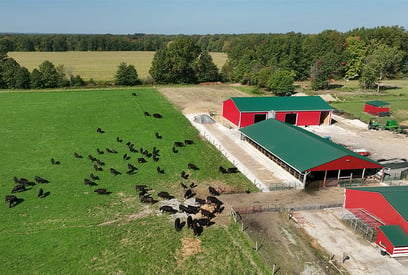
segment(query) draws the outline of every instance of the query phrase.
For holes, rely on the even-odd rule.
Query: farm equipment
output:
[[[371,130],[379,130],[380,126],[377,120],[375,119],[371,119],[368,125],[368,129]]]
[[[386,120],[386,122],[383,126],[384,131],[385,130],[388,130],[393,131],[398,133],[402,133],[403,131],[399,126],[397,122],[394,120]]]

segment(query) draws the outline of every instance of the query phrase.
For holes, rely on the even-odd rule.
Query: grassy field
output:
[[[388,119],[392,119],[400,122],[408,120],[408,80],[388,80],[382,82],[383,86],[379,94],[375,91],[365,91],[360,89],[358,85],[358,81],[340,82],[335,82],[338,87],[331,90],[325,91],[325,93],[330,93],[339,99],[339,101],[329,103],[331,106],[339,110],[352,115],[352,117],[357,118],[367,123],[373,116],[364,112],[364,106],[365,102],[373,100],[381,100],[390,103],[391,117],[387,117],[379,118],[379,122],[382,124]],[[320,94],[315,92],[306,91],[311,94]]]
[[[23,201],[11,209],[5,203],[0,209],[0,268],[3,274],[19,273],[26,274],[103,274],[122,273],[133,274],[154,273],[167,274],[177,272],[181,274],[228,274],[271,273],[235,225],[219,224],[206,228],[200,237],[194,237],[192,231],[185,229],[176,234],[173,222],[167,215],[158,214],[159,204],[145,206],[140,203],[134,188],[134,184],[145,184],[151,188],[154,198],[159,191],[167,191],[182,201],[183,190],[180,186],[180,171],[184,170],[191,174],[190,180],[198,184],[197,192],[205,190],[208,185],[230,185],[236,190],[255,189],[241,174],[232,174],[224,177],[217,171],[220,164],[227,167],[231,165],[214,147],[199,137],[198,133],[180,113],[153,88],[75,91],[20,92],[0,92],[0,152],[0,195],[9,195],[14,185],[13,176],[22,177],[31,180],[37,175],[47,179],[49,183],[30,186],[27,191],[15,194]],[[153,147],[160,149],[160,158],[157,163],[148,158],[148,163],[138,164],[135,159],[142,154],[130,153],[125,144],[129,140],[138,148],[142,147],[151,151]],[[104,171],[94,172],[91,160],[87,159],[89,153],[105,162]],[[180,148],[178,153],[172,153],[173,142],[191,138],[196,144]],[[86,186],[83,181],[92,171],[100,177],[97,187]],[[119,153],[98,155],[95,148],[115,148]],[[126,175],[128,161],[140,168],[135,175]],[[111,195],[99,195],[93,192],[93,188],[107,188]],[[163,114],[163,119],[143,116],[144,111]],[[190,161],[201,169],[197,171],[186,170]],[[41,199],[37,198],[39,187],[49,195]],[[123,173],[115,176],[108,171],[111,166]],[[124,153],[131,154],[131,159],[125,162],[122,157]],[[53,165],[49,162],[52,157],[59,161],[61,165]],[[158,174],[156,170],[157,165],[164,169],[165,174]],[[73,151],[83,155],[82,159],[74,158]],[[99,126],[106,132],[100,135],[96,131]],[[155,131],[162,135],[162,139],[155,139]],[[116,137],[123,138],[122,143],[116,141]],[[137,96],[130,96],[135,91]]]
[[[68,74],[79,75],[86,81],[91,78],[96,81],[113,81],[118,65],[122,62],[134,65],[140,78],[145,79],[149,76],[148,72],[155,52],[140,51],[100,52],[82,52],[76,51],[74,52],[9,52],[8,55],[16,60],[20,65],[25,67],[31,72],[33,68],[37,68],[41,63],[47,60],[51,61],[55,66],[63,64]],[[227,58],[225,53],[211,53],[214,62],[220,70],[225,63]]]

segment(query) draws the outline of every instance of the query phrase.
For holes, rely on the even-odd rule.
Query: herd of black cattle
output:
[[[172,206],[166,205],[161,206],[159,210],[170,214],[181,213],[185,213],[186,221],[181,221],[178,216],[175,220],[175,228],[178,232],[186,225],[194,231],[194,235],[200,235],[203,231],[203,226],[209,226],[213,224],[212,220],[217,214],[223,211],[222,203],[217,197],[220,193],[213,187],[208,187],[209,196],[204,200],[196,197],[195,189],[197,186],[193,181],[189,184],[186,182],[180,182],[180,186],[184,192],[184,200],[195,198],[193,205],[189,205],[179,204],[178,209],[174,209]],[[160,149],[154,147],[150,150],[141,147],[137,149],[131,141],[124,143],[122,138],[116,137],[117,144],[126,144],[127,150],[122,156],[122,160],[127,161],[126,174],[133,175],[137,173],[138,169],[134,164],[128,162],[135,154],[140,154],[135,157],[138,164],[147,163],[150,159],[154,162],[158,162],[160,158]],[[91,154],[87,154],[87,158],[92,164],[93,171],[83,180],[84,184],[91,187],[98,186],[99,177],[96,172],[108,171],[115,176],[121,175],[122,172],[112,167],[107,170],[105,162],[98,157],[106,154],[119,154],[117,150],[113,148],[106,147],[105,149],[96,148],[97,157]],[[15,176],[14,179],[15,184],[10,193],[17,193],[32,190],[27,186],[33,186],[37,184],[46,184],[50,181],[39,176],[35,176],[33,181]],[[152,197],[151,190],[145,185],[136,185],[135,188],[139,196],[140,202],[153,204],[159,201]],[[183,141],[175,141],[172,146],[172,153],[177,154],[181,148],[194,145],[194,140],[186,139]],[[14,195],[5,195],[5,202],[9,204],[9,208],[14,207],[25,200]],[[175,198],[166,191],[162,191],[157,194],[157,197],[163,200],[170,200]],[[236,167],[226,168],[220,166],[219,171],[224,174],[229,173],[237,173],[238,171]],[[44,192],[44,188],[39,188],[37,198],[46,198],[51,192]],[[98,188],[93,191],[101,195],[107,195],[112,194],[105,188]],[[144,112],[144,116],[162,119],[162,115],[158,113],[154,113]],[[198,166],[192,163],[188,163],[186,168],[191,171],[196,171],[200,170]],[[181,180],[188,180],[190,175],[187,171],[182,170],[180,173]],[[75,151],[72,156],[76,159],[84,159],[83,155]],[[61,165],[60,161],[54,158],[50,158],[51,165]],[[156,170],[158,174],[164,174],[166,171],[157,165]],[[97,134],[105,134],[106,132],[101,128],[96,129]],[[159,140],[163,137],[157,132],[155,132],[155,138]],[[131,96],[137,96],[133,92]]]

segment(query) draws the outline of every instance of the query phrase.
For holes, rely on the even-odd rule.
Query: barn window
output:
[[[296,125],[297,118],[297,114],[295,113],[289,113],[291,114],[286,114],[285,117],[285,122],[289,124]]]
[[[255,114],[254,117],[254,123],[256,123],[261,121],[266,120],[266,114]]]

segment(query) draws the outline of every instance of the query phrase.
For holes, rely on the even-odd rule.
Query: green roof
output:
[[[393,245],[395,247],[407,247],[408,245],[408,236],[406,232],[398,225],[384,225],[379,227],[379,228]]]
[[[380,193],[405,220],[408,221],[408,186],[393,186],[387,187],[384,186],[380,187],[361,187],[351,188],[349,189],[371,192],[375,192]]]
[[[390,104],[388,103],[383,101],[375,100],[373,101],[366,102],[366,104],[378,107],[380,107],[385,106]]]
[[[333,108],[328,104],[319,96],[293,96],[291,97],[233,97],[231,98],[234,103],[241,112],[270,111],[318,111],[333,110]]]
[[[360,155],[332,142],[301,128],[273,119],[268,119],[240,129],[242,133],[291,166],[299,172],[304,172],[313,168],[330,162],[346,156],[352,156],[378,165],[378,167],[382,167],[381,164]]]

